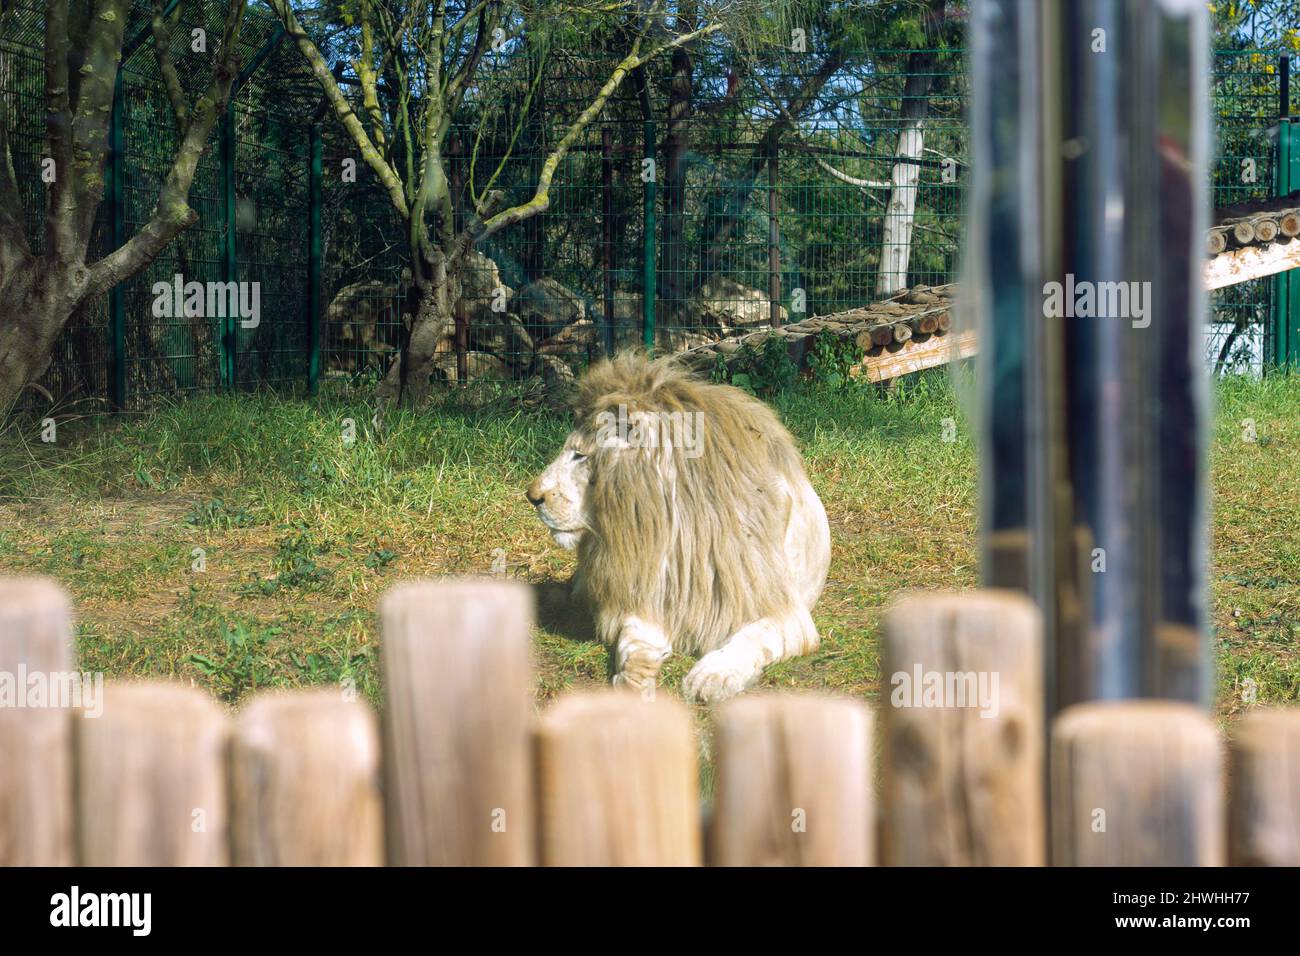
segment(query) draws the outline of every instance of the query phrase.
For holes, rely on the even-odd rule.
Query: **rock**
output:
[[[718,333],[689,329],[656,327],[656,346],[660,351],[677,352],[705,345],[710,345],[718,341],[719,337]]]
[[[468,342],[471,350],[491,352],[517,363],[522,354],[525,363],[531,361],[532,340],[511,308],[514,291],[502,282],[499,269],[493,260],[480,252],[469,253],[459,274],[460,294],[456,306],[456,318],[468,324]]]
[[[512,309],[534,340],[543,340],[586,317],[586,308],[581,298],[553,279],[547,277],[528,284],[517,291],[512,301]]]
[[[507,380],[511,377],[509,368],[501,358],[485,352],[471,351],[466,353],[466,381],[486,380],[491,381]],[[460,381],[456,354],[452,352],[444,352],[434,360],[434,368],[443,375],[448,382],[455,383]]]
[[[616,348],[624,348],[636,346],[643,341],[644,314],[644,297],[639,293],[617,290],[614,294],[614,319]]]
[[[461,285],[461,301],[491,309],[493,297],[502,297],[507,303],[515,292],[502,282],[499,269],[494,260],[476,250],[470,252],[465,258],[459,277]],[[497,290],[503,290],[503,295],[499,294]]]
[[[564,360],[552,355],[540,355],[543,379],[548,395],[553,398],[562,398],[576,383],[576,376],[572,368]]]
[[[328,368],[363,367],[371,360],[370,353],[391,351],[399,344],[402,319],[402,292],[397,284],[377,279],[345,285],[332,298],[323,315],[326,360]]]
[[[534,360],[535,343],[517,315],[510,313],[496,313],[490,312],[469,327],[468,340],[471,349],[493,353],[514,366],[530,368]]]
[[[770,300],[766,293],[743,285],[723,276],[713,276],[691,294],[686,308],[688,324],[697,328],[717,327],[725,334],[729,335],[736,331],[771,323]],[[779,307],[780,320],[784,323],[788,317],[784,307]]]
[[[600,332],[591,320],[583,319],[568,326],[536,346],[537,353],[548,355],[585,355],[596,347]]]

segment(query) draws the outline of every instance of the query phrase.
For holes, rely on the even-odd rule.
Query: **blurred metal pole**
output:
[[[1025,588],[1044,608],[1048,641],[1049,713],[1081,700],[1146,696],[1210,703],[1212,671],[1206,619],[1204,441],[1207,381],[1201,354],[1205,304],[1200,277],[1208,198],[1208,30],[1204,6],[1194,0],[976,0],[971,21],[973,171],[966,294],[980,321],[981,497],[985,584]]]

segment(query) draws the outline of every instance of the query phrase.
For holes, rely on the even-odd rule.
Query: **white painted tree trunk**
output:
[[[915,161],[921,158],[924,142],[924,119],[907,120],[900,133],[890,180],[890,196],[886,209],[876,290],[877,298],[887,298],[906,287],[921,166]]]
[[[924,146],[924,126],[928,111],[928,98],[933,82],[937,58],[932,51],[917,51],[909,55],[900,109],[900,129],[890,181],[890,194],[886,209],[876,287],[877,298],[886,298],[906,288],[920,178],[920,162]],[[941,14],[943,5],[936,3],[936,10]]]

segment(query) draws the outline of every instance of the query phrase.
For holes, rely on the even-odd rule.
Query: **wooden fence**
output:
[[[1093,865],[1300,864],[1300,711],[1257,711],[1240,721],[1231,749],[1231,787],[1225,787],[1222,742],[1209,716],[1186,704],[1146,701],[1080,705],[1044,727],[1040,626],[1034,606],[1007,591],[905,597],[889,614],[881,643],[882,685],[878,715],[862,702],[797,693],[752,693],[717,708],[710,744],[716,783],[710,808],[701,813],[698,733],[690,710],[676,699],[609,690],[569,694],[536,717],[530,656],[532,589],[517,581],[452,579],[399,585],[381,601],[384,707],[380,717],[341,689],[264,693],[232,716],[200,690],[173,683],[106,682],[101,698],[76,708],[40,706],[36,688],[74,670],[70,602],[58,586],[43,579],[0,579],[0,681],[0,739],[0,864],[169,865],[864,865]]]

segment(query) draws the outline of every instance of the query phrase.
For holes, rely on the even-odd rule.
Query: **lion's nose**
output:
[[[544,499],[544,495],[541,491],[537,482],[535,482],[528,487],[525,493],[527,500],[534,506],[540,505]]]

